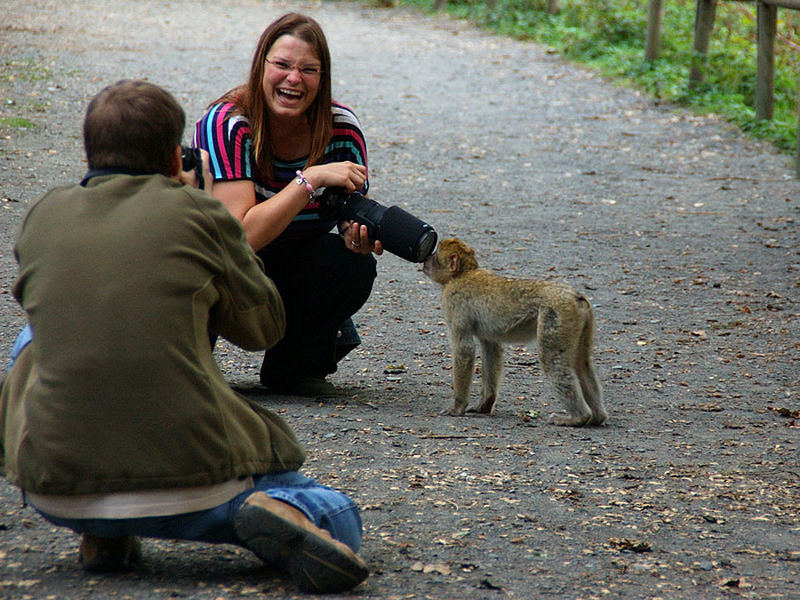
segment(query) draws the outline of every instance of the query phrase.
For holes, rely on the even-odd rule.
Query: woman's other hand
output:
[[[383,254],[383,248],[381,242],[377,240],[373,241],[369,238],[366,225],[361,225],[356,222],[350,222],[341,232],[343,238],[347,248],[356,253],[361,254],[369,254],[374,252],[377,256]]]

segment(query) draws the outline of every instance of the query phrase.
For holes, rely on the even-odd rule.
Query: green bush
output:
[[[756,9],[754,3],[721,2],[717,4],[714,30],[707,56],[696,56],[692,48],[694,35],[695,0],[668,0],[665,4],[665,13],[658,59],[649,63],[644,60],[649,3],[644,0],[561,0],[561,12],[557,15],[546,14],[546,0],[496,0],[492,8],[480,0],[449,0],[447,8],[450,13],[500,34],[547,44],[568,59],[595,67],[604,74],[622,79],[654,96],[701,111],[720,114],[754,136],[768,140],[784,151],[796,150],[798,110],[798,76],[800,65],[800,11],[779,8],[775,69],[774,119],[770,121],[756,120],[754,108],[756,79]],[[694,60],[701,68],[705,81],[693,88],[689,88],[689,73]],[[399,0],[429,10],[433,7],[433,0]]]

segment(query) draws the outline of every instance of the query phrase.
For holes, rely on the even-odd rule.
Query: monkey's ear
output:
[[[449,258],[449,270],[451,273],[455,273],[459,271],[459,258],[457,253],[452,253]]]

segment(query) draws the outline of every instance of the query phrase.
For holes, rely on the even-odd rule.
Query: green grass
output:
[[[655,97],[684,106],[701,113],[717,113],[735,124],[752,136],[770,141],[779,149],[788,152],[796,151],[798,119],[798,80],[800,72],[800,11],[778,9],[778,39],[776,43],[774,118],[769,121],[756,119],[754,106],[756,81],[756,21],[754,4],[742,2],[718,2],[709,53],[704,57],[696,56],[692,49],[696,0],[670,0],[666,2],[659,58],[649,63],[644,60],[644,53],[649,3],[644,0],[561,0],[561,13],[552,16],[545,12],[546,0],[497,0],[493,9],[480,0],[449,0],[447,6],[449,13],[498,34],[545,44],[566,58],[596,69],[604,75],[638,88]],[[705,77],[703,83],[690,89],[688,82],[692,61],[701,63]],[[432,10],[433,0],[399,0],[401,4],[414,5],[426,11]]]
[[[0,129],[30,129],[36,127],[35,123],[23,117],[10,117],[0,116]]]
[[[20,115],[33,112],[45,112],[46,104],[29,100],[24,98],[21,100],[9,97],[1,97],[0,102],[0,133],[7,134],[14,130],[23,130],[34,129],[39,126],[27,117]],[[22,58],[18,59],[0,59],[0,82],[17,83],[22,82],[26,84],[48,80],[51,76],[51,69],[32,58]]]
[[[28,82],[41,81],[48,79],[51,75],[50,69],[33,58],[25,58],[21,59],[6,59],[0,60],[0,81],[7,81],[20,80]]]

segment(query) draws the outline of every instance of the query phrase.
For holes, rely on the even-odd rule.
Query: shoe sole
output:
[[[324,593],[348,590],[362,582],[368,575],[368,568],[357,556],[346,553],[335,544],[300,527],[263,508],[254,505],[244,504],[237,513],[234,522],[236,533],[245,546],[266,562],[282,570],[287,571],[295,584],[304,592]]]

